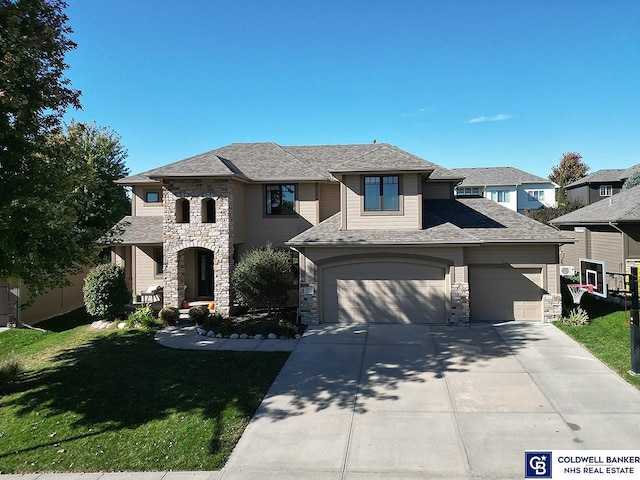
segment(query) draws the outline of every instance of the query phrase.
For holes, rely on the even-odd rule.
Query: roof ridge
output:
[[[324,173],[316,169],[315,166],[311,165],[307,162],[301,159],[288,150],[283,146],[273,142],[273,144],[283,151],[297,162],[303,165],[317,174],[322,177],[329,178]],[[289,146],[295,148],[295,146]]]

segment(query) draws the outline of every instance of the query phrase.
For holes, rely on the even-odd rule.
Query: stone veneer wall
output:
[[[451,284],[451,307],[450,324],[455,325],[468,325],[470,317],[469,286],[468,282],[460,282]]]
[[[167,180],[163,186],[163,205],[164,209],[163,226],[164,276],[164,306],[179,306],[182,300],[185,284],[185,250],[191,248],[204,248],[213,252],[214,290],[214,299],[216,303],[216,309],[228,316],[231,301],[230,276],[233,261],[232,218],[233,199],[230,180]],[[190,203],[190,223],[176,223],[176,201],[181,198],[186,198]],[[202,201],[206,198],[212,198],[215,202],[215,223],[202,223]]]
[[[543,297],[543,322],[547,323],[561,319],[562,315],[562,298],[561,294],[544,294]]]

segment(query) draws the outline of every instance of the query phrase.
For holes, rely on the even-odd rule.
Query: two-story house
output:
[[[299,314],[305,323],[344,322],[461,323],[472,321],[532,320],[556,319],[560,313],[558,248],[568,240],[553,229],[484,198],[454,198],[454,188],[462,179],[460,175],[387,144],[282,147],[274,143],[233,144],[118,181],[133,188],[132,215],[121,222],[121,241],[113,247],[113,256],[125,267],[132,290],[138,292],[153,284],[164,285],[164,305],[177,306],[186,299],[215,299],[217,309],[228,314],[233,300],[229,279],[235,264],[247,250],[270,242],[277,247],[289,248],[299,267]]]
[[[603,169],[595,172],[566,185],[565,188],[567,198],[580,202],[584,206],[589,205],[616,194],[620,192],[624,181],[623,175],[626,169]]]
[[[556,207],[555,190],[558,185],[548,180],[513,167],[480,167],[476,168],[463,168],[451,169],[456,174],[465,178],[456,188],[455,192],[458,197],[473,196],[483,196],[517,212],[524,213],[528,210],[534,210],[543,206],[548,207]]]

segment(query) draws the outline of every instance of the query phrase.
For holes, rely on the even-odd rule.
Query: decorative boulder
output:
[[[215,335],[214,331],[210,331],[207,333],[207,337],[214,338],[215,336]]]
[[[220,333],[219,333],[214,337],[217,338],[223,338],[223,335]]]
[[[261,334],[256,334],[254,337],[254,339],[260,340],[264,339],[264,336]]]
[[[242,339],[248,339],[249,337],[249,335],[245,333],[241,334],[239,338]]]
[[[268,336],[269,339],[276,339],[279,337],[274,333],[270,333]]]
[[[207,335],[207,331],[199,327],[196,327],[196,332],[200,335],[206,336]]]
[[[232,334],[231,334],[229,338],[232,339],[237,339],[241,337],[236,333]]]

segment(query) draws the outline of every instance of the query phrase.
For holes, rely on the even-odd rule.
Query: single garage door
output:
[[[442,323],[446,322],[445,272],[443,268],[423,264],[380,261],[376,262],[358,263],[323,268],[322,294],[323,298],[322,321],[327,323],[338,322],[352,323],[359,322],[384,323]]]
[[[517,268],[509,265],[491,266],[470,265],[469,271],[470,317],[471,321],[542,320],[542,299],[543,293],[542,268]]]

